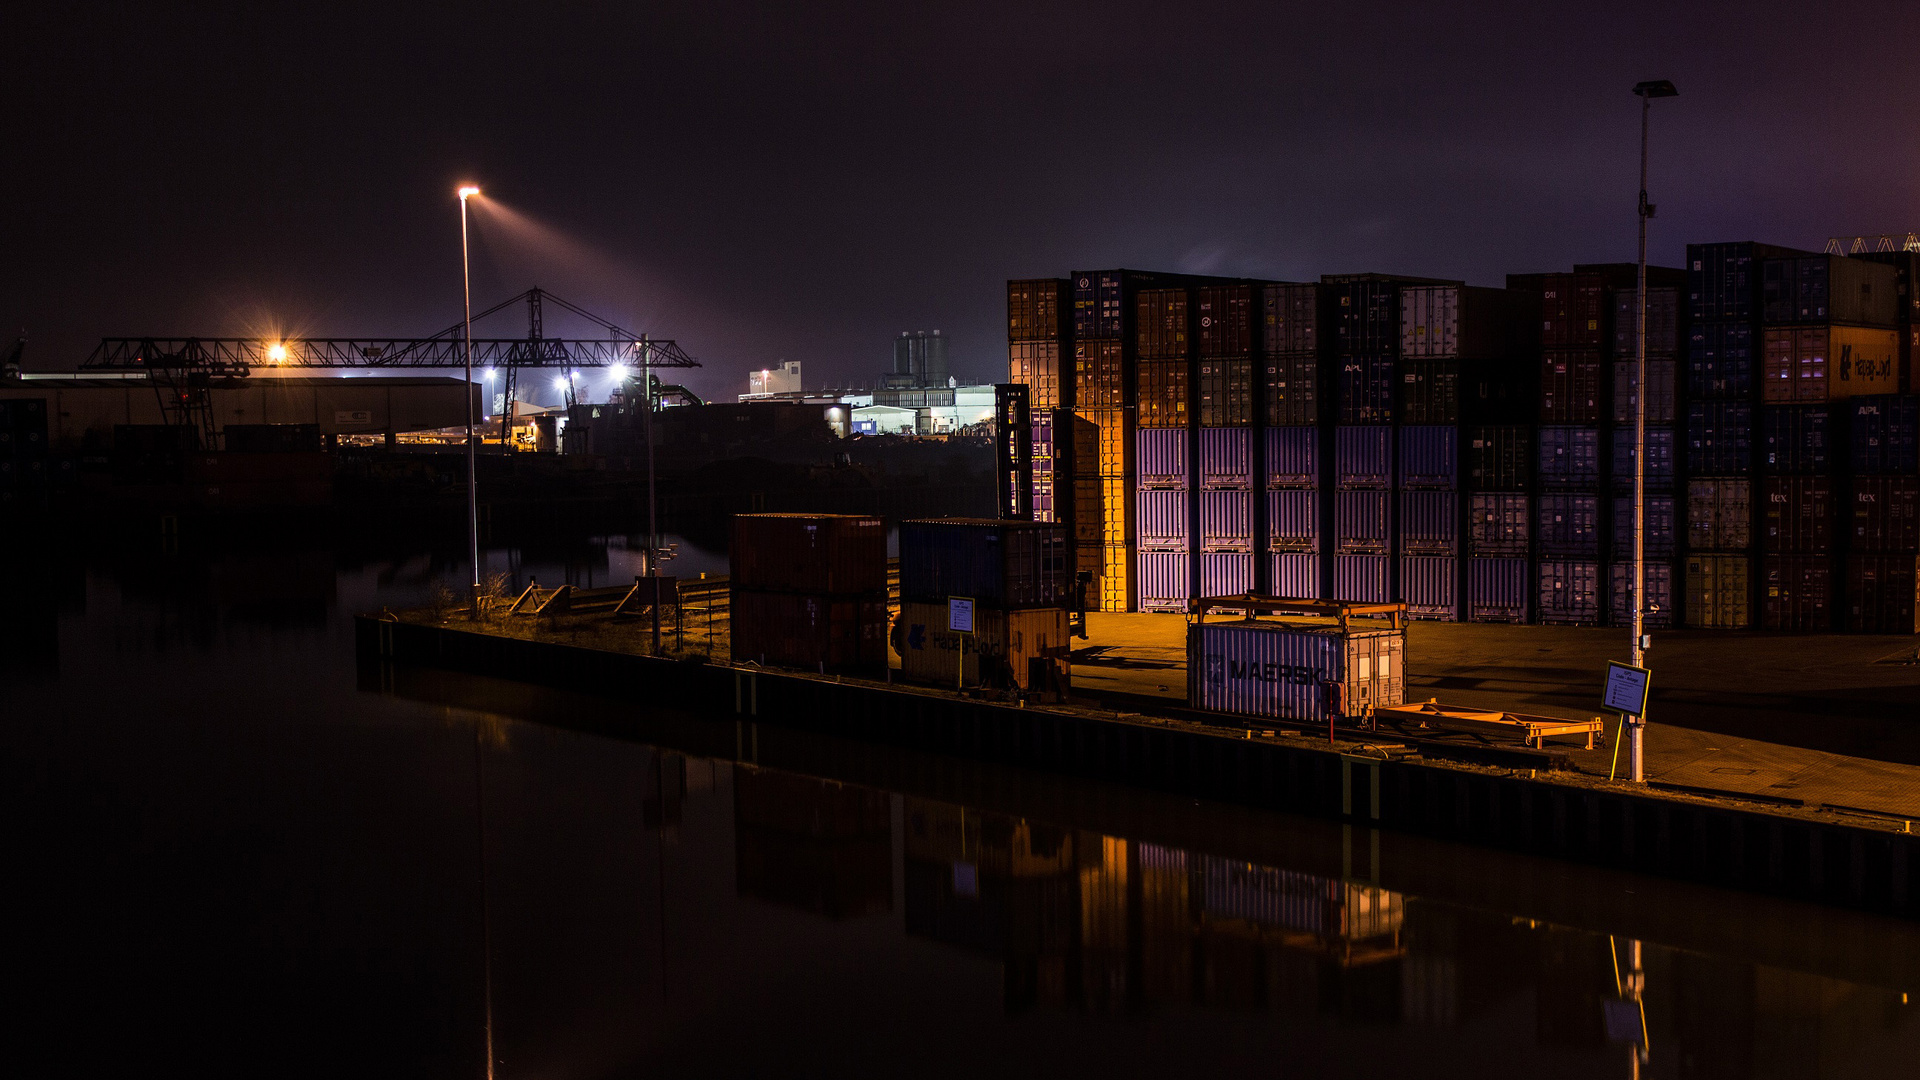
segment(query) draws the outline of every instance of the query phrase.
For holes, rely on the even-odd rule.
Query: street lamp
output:
[[[1631,664],[1644,668],[1644,651],[1650,642],[1644,632],[1645,588],[1644,543],[1647,373],[1646,356],[1647,273],[1646,269],[1647,223],[1656,209],[1647,196],[1649,108],[1653,99],[1677,96],[1677,90],[1668,79],[1640,82],[1632,90],[1643,102],[1638,225],[1636,351],[1636,384],[1633,530],[1633,575],[1631,599]],[[1644,782],[1644,716],[1626,718],[1625,726],[1629,750],[1629,779],[1636,783]]]
[[[472,573],[469,614],[471,619],[479,616],[482,584],[477,531],[477,468],[474,432],[475,421],[473,399],[470,273],[467,202],[470,197],[479,194],[480,190],[477,186],[461,186],[457,192],[460,205],[463,272],[463,311],[466,404],[465,447],[466,452],[469,550]],[[488,1066],[491,1072],[491,1053]]]

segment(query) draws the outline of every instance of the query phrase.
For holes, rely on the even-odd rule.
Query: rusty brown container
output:
[[[1137,366],[1138,395],[1137,426],[1141,428],[1179,428],[1188,426],[1190,414],[1189,403],[1192,386],[1192,367],[1186,361],[1142,360]]]
[[[1824,554],[1832,550],[1835,530],[1835,518],[1830,480],[1822,476],[1768,476],[1762,482],[1763,547],[1770,553]]]
[[[879,671],[885,666],[889,614],[884,592],[878,598],[851,598],[817,594],[755,591],[735,587],[730,594],[730,650],[734,661],[832,671]]]
[[[1073,345],[1073,371],[1071,375],[1075,407],[1089,409],[1119,409],[1130,401],[1122,345],[1119,341],[1085,341]]]
[[[1598,348],[1549,350],[1544,356],[1541,369],[1540,421],[1549,424],[1595,424],[1605,420],[1603,393],[1610,374]]]
[[[850,596],[887,596],[886,530],[881,518],[853,515],[798,514],[737,514],[734,519],[731,554],[731,587],[736,589]]]
[[[1190,347],[1189,328],[1190,305],[1188,291],[1181,288],[1143,290],[1137,295],[1136,354],[1142,360],[1160,360],[1179,359],[1188,356]]]
[[[1071,295],[1071,283],[1065,279],[1030,279],[1008,281],[1008,297],[1009,341],[1060,341],[1065,323],[1065,315]]]

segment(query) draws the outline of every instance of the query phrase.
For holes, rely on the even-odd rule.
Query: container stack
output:
[[[1075,526],[1076,566],[1093,573],[1096,587],[1089,592],[1090,607],[1097,595],[1100,611],[1132,611],[1135,595],[1135,523],[1133,518],[1134,438],[1128,407],[1135,405],[1137,341],[1141,333],[1157,335],[1167,331],[1165,324],[1139,332],[1135,326],[1139,292],[1179,281],[1127,270],[1077,271],[1073,277],[1074,412],[1077,418],[1091,427],[1092,462],[1076,462]],[[1173,377],[1165,367],[1153,370],[1155,380]],[[1183,411],[1190,405],[1183,391],[1177,401]],[[1186,349],[1183,343],[1163,343],[1160,347]],[[1154,404],[1172,406],[1172,397]],[[1184,337],[1189,331],[1183,323],[1178,332]]]
[[[1646,627],[1671,627],[1677,622],[1678,608],[1674,584],[1675,561],[1679,552],[1679,511],[1677,500],[1681,478],[1675,426],[1683,396],[1679,376],[1681,351],[1685,341],[1681,294],[1685,275],[1673,269],[1649,267],[1646,339],[1647,396],[1645,414],[1647,455],[1644,473],[1645,509],[1643,527],[1644,580],[1647,599],[1642,614]],[[1614,625],[1630,625],[1632,608],[1635,427],[1640,389],[1636,369],[1638,290],[1636,286],[1612,289],[1612,541],[1607,583],[1609,615]]]
[[[750,514],[735,516],[730,557],[730,641],[733,660],[816,670],[880,672],[887,663],[888,588],[885,527],[881,519],[850,515]]]
[[[1069,322],[1067,301],[1071,294],[1071,282],[1063,278],[1008,281],[1009,383],[1028,386],[1031,429],[1032,477],[1031,504],[1035,520],[1072,524],[1073,461],[1070,435],[1061,430],[1070,424],[1074,384],[1071,371],[1063,370],[1062,357],[1067,355]]]
[[[50,479],[49,472],[47,400],[43,398],[17,398],[0,401],[0,512],[46,507]]]
[[[1254,359],[1260,321],[1255,316],[1261,300],[1261,286],[1251,283],[1203,285],[1194,292],[1194,339],[1197,362],[1198,594],[1209,598],[1250,593],[1256,587],[1256,474]]]
[[[1192,421],[1194,414],[1193,296],[1187,288],[1173,287],[1141,290],[1137,295],[1136,352],[1135,512],[1137,608],[1142,611],[1186,612],[1193,598],[1195,500]]]
[[[1321,471],[1320,285],[1311,283],[1275,283],[1261,286],[1262,317],[1260,408],[1264,416],[1262,470],[1266,477],[1264,498],[1265,574],[1262,590],[1270,595],[1308,599],[1322,595],[1320,546],[1324,532]]]
[[[1920,560],[1920,396],[1909,394],[1859,396],[1849,400],[1850,512],[1842,525],[1847,546],[1843,619],[1845,629],[1853,632],[1910,634],[1920,631],[1916,615],[1917,565]]]
[[[1073,579],[1066,530],[1058,524],[1027,521],[949,518],[902,522],[900,529],[900,616],[895,636],[904,678],[929,684],[1032,688],[1036,683],[1035,661],[1045,662],[1069,644],[1065,604]],[[951,628],[948,605],[955,597],[971,601],[973,630],[964,634]]]
[[[1899,250],[1859,254],[1858,258],[1891,266],[1895,271],[1896,309],[1896,327],[1899,341],[1898,370],[1899,391],[1903,393],[1915,391],[1915,356],[1920,350],[1920,308],[1920,250]]]
[[[1529,622],[1531,606],[1529,563],[1532,529],[1533,429],[1532,425],[1470,425],[1462,434],[1467,509],[1466,617],[1469,621],[1511,623]]]

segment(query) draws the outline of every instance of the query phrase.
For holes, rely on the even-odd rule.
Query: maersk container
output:
[[[1597,625],[1601,620],[1600,588],[1599,581],[1600,565],[1596,560],[1578,559],[1542,559],[1538,564],[1537,575],[1536,612],[1538,621],[1544,624],[1569,625]]]
[[[1267,591],[1270,595],[1293,599],[1307,599],[1320,597],[1322,591],[1319,556],[1315,554],[1294,552],[1275,552],[1268,557],[1269,578]]]
[[[1847,560],[1847,594],[1843,609],[1846,630],[1858,633],[1912,634],[1920,632],[1920,605],[1916,604],[1917,586],[1920,582],[1920,561],[1912,554],[1894,555],[1854,554]]]
[[[1920,470],[1920,394],[1887,394],[1856,397],[1846,403],[1850,424],[1850,460],[1853,471],[1860,473],[1914,473]]]
[[[1686,561],[1685,625],[1696,628],[1747,629],[1752,625],[1750,593],[1751,559],[1745,554],[1702,554],[1689,557]]]
[[[1391,537],[1390,491],[1338,491],[1334,493],[1335,546],[1337,551],[1350,553],[1381,552],[1388,550]]]
[[[1653,560],[1649,558],[1644,564],[1643,576],[1647,603],[1642,612],[1643,626],[1650,628],[1668,628],[1675,624],[1676,613],[1673,597],[1673,567],[1670,562]],[[1631,561],[1612,563],[1609,568],[1610,599],[1609,614],[1614,626],[1631,626],[1633,569]]]
[[[1546,493],[1538,497],[1536,535],[1540,552],[1551,556],[1598,558],[1600,545],[1600,496],[1591,494]]]
[[[1520,426],[1497,426],[1466,429],[1464,450],[1466,482],[1470,490],[1493,492],[1524,492],[1530,490],[1534,464],[1532,429]]]
[[[1318,551],[1320,535],[1320,491],[1309,489],[1273,489],[1266,492],[1268,547],[1275,551]]]
[[[1136,429],[1136,473],[1138,486],[1142,489],[1170,488],[1183,489],[1191,485],[1189,462],[1189,432],[1183,428],[1165,429]]]
[[[978,607],[1009,608],[1049,607],[1063,604],[1072,589],[1073,574],[1067,535],[1062,525],[1029,521],[990,519],[947,518],[903,521],[900,525],[900,594],[903,599],[942,604],[951,596],[971,597]]]
[[[1670,557],[1677,554],[1676,499],[1674,495],[1647,495],[1644,501],[1643,550],[1647,557]],[[1612,501],[1612,552],[1615,558],[1632,558],[1633,500],[1630,495],[1615,495]]]
[[[730,564],[732,587],[751,590],[840,595],[885,595],[887,588],[886,527],[881,518],[855,515],[773,513],[735,515],[733,522]]]
[[[1680,335],[1679,304],[1679,289],[1671,287],[1650,287],[1648,291],[1646,348],[1649,359],[1656,356],[1670,358],[1678,354],[1684,344]],[[1614,327],[1613,352],[1616,357],[1633,357],[1636,353],[1637,343],[1638,291],[1636,287],[1614,290]]]
[[[1245,427],[1220,428],[1204,427],[1199,429],[1200,460],[1199,465],[1200,482],[1203,487],[1226,488],[1250,488],[1254,486],[1253,448],[1254,429]]]
[[[1767,554],[1760,559],[1761,585],[1760,621],[1762,629],[1801,632],[1831,631],[1833,624],[1833,590],[1834,580],[1832,560],[1824,555],[1790,554]]]
[[[1402,490],[1399,494],[1399,547],[1403,552],[1429,554],[1456,554],[1460,548],[1461,497],[1457,492],[1433,490]]]
[[[1205,553],[1200,556],[1201,584],[1201,596],[1207,597],[1241,596],[1254,590],[1254,555],[1250,553]]]
[[[1189,610],[1192,597],[1191,557],[1188,552],[1141,551],[1136,555],[1138,607],[1140,611],[1185,612]]]
[[[1390,602],[1391,594],[1389,583],[1389,557],[1383,554],[1335,554],[1333,562],[1332,599],[1351,602],[1380,603]]]
[[[1327,625],[1266,620],[1203,621],[1188,627],[1189,707],[1249,716],[1322,723],[1339,713],[1356,718],[1370,709],[1403,703],[1405,629],[1341,629]]]
[[[1495,623],[1526,623],[1529,618],[1530,600],[1528,574],[1529,564],[1526,558],[1491,558],[1473,557],[1468,560],[1467,579],[1467,607],[1469,621]]]
[[[1872,261],[1835,255],[1818,255],[1788,259],[1767,259],[1761,264],[1762,320],[1769,324],[1834,322],[1861,326],[1894,327],[1898,315],[1895,267]]]
[[[1753,319],[1760,313],[1761,287],[1761,260],[1772,258],[1811,256],[1815,253],[1750,241],[1687,245],[1687,262],[1690,317],[1695,320],[1716,319]]]
[[[1762,479],[1762,545],[1766,551],[1777,553],[1825,554],[1833,548],[1836,516],[1834,512],[1831,483],[1825,476],[1773,476]]]
[[[1552,350],[1543,357],[1539,419],[1545,424],[1598,424],[1607,414],[1604,408],[1603,391],[1607,376],[1606,363],[1597,349]]]
[[[1746,400],[1753,395],[1760,342],[1755,340],[1752,325],[1744,321],[1695,324],[1690,332],[1686,380],[1689,394],[1696,399],[1729,400]]]
[[[1745,478],[1699,478],[1688,481],[1687,522],[1689,548],[1698,551],[1743,551],[1752,545],[1752,482]]]
[[[1251,551],[1253,539],[1253,492],[1246,490],[1204,490],[1198,493],[1200,525],[1200,544],[1203,551],[1240,552]]]
[[[1601,490],[1602,470],[1599,428],[1592,427],[1544,426],[1538,429],[1539,447],[1538,469],[1541,487],[1547,489]]]
[[[1143,490],[1135,493],[1135,519],[1139,542],[1142,547],[1187,549],[1191,540],[1190,503],[1191,494],[1184,490]]]
[[[1819,404],[1815,405],[1769,405],[1762,408],[1762,438],[1761,465],[1763,471],[1784,474],[1826,474],[1838,462],[1833,453],[1833,445],[1844,417],[1843,406]]]
[[[1375,355],[1390,358],[1397,352],[1400,334],[1399,282],[1390,279],[1363,278],[1359,279],[1322,283],[1322,296],[1327,306],[1334,336],[1333,350],[1344,356]]]
[[[1851,531],[1852,551],[1859,553],[1892,554],[1920,551],[1920,476],[1902,475],[1898,476],[1855,476],[1852,482]]]
[[[1334,430],[1336,486],[1343,489],[1377,488],[1384,489],[1393,486],[1393,428],[1385,425],[1339,426]]]
[[[1647,373],[1650,390],[1646,406],[1646,423],[1650,425],[1669,425],[1675,422],[1679,362],[1671,356],[1662,358],[1648,357]],[[1614,361],[1612,418],[1616,425],[1633,425],[1637,406],[1637,362],[1630,359]]]
[[[1269,427],[1264,430],[1265,451],[1268,486],[1276,488],[1313,488],[1319,486],[1319,429],[1315,427]]]
[[[1461,417],[1461,369],[1463,361],[1456,358],[1404,358],[1399,362],[1400,378],[1399,420],[1405,425],[1456,425]]]
[[[1264,382],[1266,423],[1273,426],[1317,424],[1319,418],[1320,385],[1319,368],[1320,358],[1315,354],[1264,354],[1258,361]]]
[[[1408,609],[1409,616],[1416,619],[1451,622],[1459,620],[1460,566],[1457,556],[1418,555],[1408,554],[1400,558],[1400,594]]]
[[[1531,496],[1519,493],[1474,493],[1468,496],[1468,546],[1471,553],[1478,556],[1510,555],[1523,557],[1529,553],[1532,521]]]
[[[1686,470],[1688,474],[1698,476],[1746,476],[1752,471],[1754,428],[1752,407],[1744,402],[1709,402],[1695,401],[1688,405]]]
[[[1260,347],[1272,354],[1288,353],[1316,357],[1320,346],[1320,286],[1315,283],[1273,283],[1261,286],[1264,337]]]
[[[1342,424],[1384,424],[1392,422],[1397,391],[1395,359],[1389,353],[1356,356],[1343,355],[1334,359],[1337,395],[1336,422]]]
[[[1401,320],[1400,352],[1402,357],[1441,358],[1500,358],[1511,352],[1515,337],[1516,302],[1507,290],[1450,284],[1446,285],[1406,285],[1400,290]]]
[[[1672,492],[1676,478],[1674,463],[1674,430],[1670,427],[1647,427],[1646,432],[1647,456],[1643,484],[1647,491]],[[1634,461],[1637,448],[1633,426],[1622,428],[1616,427],[1612,433],[1612,484],[1615,490],[1631,491],[1634,483]]]
[[[1427,426],[1404,426],[1399,429],[1400,486],[1407,488],[1435,488],[1453,490],[1459,485],[1459,430],[1452,426]]]

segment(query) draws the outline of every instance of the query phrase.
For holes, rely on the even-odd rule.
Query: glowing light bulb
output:
[[[623,364],[614,364],[609,367],[609,373],[613,381],[618,382],[624,381],[628,376],[628,368]]]
[[[287,349],[283,343],[276,342],[269,345],[267,349],[267,359],[273,363],[283,363],[287,357]]]

